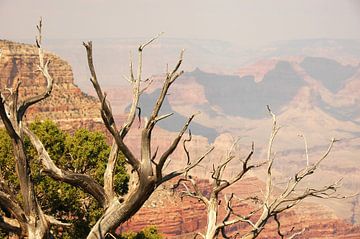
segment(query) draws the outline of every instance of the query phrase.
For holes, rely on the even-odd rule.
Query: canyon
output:
[[[45,100],[34,105],[29,109],[26,116],[27,120],[33,120],[37,118],[42,119],[48,118],[60,123],[65,130],[75,129],[92,122],[101,122],[99,110],[99,104],[95,98],[84,93],[75,85],[71,66],[65,61],[52,53],[46,52],[45,56],[50,62],[49,73],[54,76],[54,86],[51,96]],[[1,89],[10,88],[18,81],[22,82],[19,91],[20,98],[24,98],[38,94],[46,87],[46,81],[38,70],[37,66],[38,62],[38,53],[36,48],[32,45],[16,43],[4,40],[0,40],[1,57],[0,58],[0,85]]]
[[[119,232],[130,230],[139,231],[144,227],[148,225],[155,225],[165,238],[183,239],[194,238],[195,232],[205,232],[206,228],[206,208],[202,203],[195,199],[184,197],[179,197],[181,189],[172,190],[173,185],[171,182],[164,185],[154,193],[141,210],[131,219],[119,228]],[[314,203],[304,202],[297,208],[288,211],[280,216],[281,227],[281,231],[284,235],[289,236],[294,233],[303,230],[305,231],[295,238],[352,238],[354,239],[360,237],[360,226],[354,226],[344,220],[337,218],[335,214],[325,206]],[[257,196],[261,197],[260,189],[264,184],[255,177],[247,177],[239,183],[234,185],[225,192],[227,194],[234,193],[242,196],[233,205],[233,209],[239,214],[252,211],[257,204],[245,203],[239,200],[248,196]],[[277,227],[274,221],[271,221],[265,228],[258,238],[269,238],[274,239],[280,237],[277,233]],[[229,227],[226,234],[231,235],[239,232],[239,236],[244,235],[250,228],[244,223]],[[197,180],[199,188],[204,192],[209,192],[210,186],[208,180]],[[225,206],[220,204],[219,223],[225,214]]]
[[[212,143],[217,149],[198,167],[191,173],[202,179],[203,190],[207,189],[207,180],[212,166],[224,157],[237,135],[242,137],[236,153],[244,156],[250,149],[251,142],[255,141],[256,151],[253,159],[260,162],[264,155],[264,150],[271,128],[271,120],[267,116],[265,107],[268,101],[278,117],[280,124],[287,126],[276,142],[277,155],[275,181],[280,186],[284,177],[288,177],[305,164],[304,144],[298,136],[300,131],[307,136],[311,161],[315,160],[325,150],[326,144],[331,137],[342,139],[321,167],[314,183],[318,187],[344,176],[342,194],[352,194],[360,189],[359,147],[360,117],[359,102],[360,72],[356,58],[344,57],[343,63],[323,57],[285,57],[256,61],[230,75],[206,72],[198,68],[184,74],[173,87],[162,109],[163,113],[176,112],[174,116],[155,129],[153,144],[154,150],[158,147],[160,152],[166,149],[179,128],[191,113],[202,111],[196,117],[192,131],[194,135],[190,147],[192,160],[202,154]],[[75,84],[71,66],[64,60],[52,53],[47,53],[46,57],[51,60],[50,71],[54,79],[54,89],[50,98],[30,108],[26,117],[28,121],[49,118],[55,121],[65,130],[71,132],[78,128],[83,127],[105,131],[99,112],[99,103],[93,96],[84,93]],[[179,196],[170,190],[171,185],[164,185],[129,222],[122,226],[122,230],[140,230],[144,225],[155,224],[166,237],[187,238],[193,237],[195,231],[204,230],[206,223],[205,208],[196,201],[185,198],[181,200]],[[357,197],[344,201],[328,200],[321,206],[318,201],[308,202],[282,216],[284,231],[307,228],[301,238],[343,238],[360,238],[360,230],[358,226],[349,224],[358,222],[360,215]],[[35,46],[0,40],[0,85],[1,89],[12,86],[17,79],[23,83],[20,89],[21,97],[27,97],[37,93],[45,87],[45,81],[37,71],[37,51]],[[118,123],[124,122],[124,115],[132,92],[127,85],[116,87],[105,87]],[[256,185],[261,185],[262,171],[254,171],[245,180],[230,189],[241,197],[258,192]],[[149,106],[156,96],[163,76],[157,75],[152,77],[154,84],[143,97],[141,104],[143,118],[150,111]],[[142,121],[136,122],[125,142],[136,152],[139,152],[139,139]],[[186,164],[185,155],[180,146],[173,155],[167,170],[178,168]],[[330,65],[334,71],[331,75],[338,76],[333,83],[324,81],[324,77],[308,65],[322,67]],[[274,225],[272,222],[262,238],[277,238]],[[233,164],[228,172],[229,176],[238,170],[239,165]],[[246,210],[247,205],[237,205],[239,209]],[[297,84],[288,84],[287,78],[292,80]],[[242,228],[231,228],[234,232]],[[328,51],[326,57],[332,56]]]

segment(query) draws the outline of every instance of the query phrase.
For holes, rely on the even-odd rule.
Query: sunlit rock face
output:
[[[118,229],[118,232],[130,230],[139,231],[144,227],[148,225],[155,225],[166,238],[193,238],[196,232],[204,232],[206,229],[206,208],[202,203],[195,199],[185,198],[181,199],[179,196],[180,187],[178,191],[169,190],[175,182],[171,182],[159,188],[141,210],[132,218]],[[359,238],[360,234],[360,227],[351,225],[343,220],[336,217],[330,209],[322,205],[313,203],[303,203],[300,208],[288,211],[280,216],[281,225],[281,232],[285,234],[293,233],[305,229],[302,235],[297,238]],[[227,190],[227,194],[234,193],[242,198],[245,198],[250,195],[260,195],[261,193],[259,189],[264,186],[262,182],[253,177],[249,177],[234,185]],[[276,223],[271,220],[259,238],[269,238],[274,239],[279,238]],[[254,209],[254,205],[249,203],[245,203],[234,200],[233,205],[233,209],[238,213],[244,213],[249,212]],[[244,224],[239,224],[228,228],[228,235],[233,235],[237,233],[244,234],[251,228]],[[210,185],[208,180],[198,180],[198,185],[205,195],[210,193]],[[225,215],[224,199],[219,208],[219,222]]]
[[[359,145],[360,125],[360,72],[356,59],[337,61],[333,53],[326,51],[325,55],[312,54],[312,58],[289,56],[258,61],[235,72],[210,73],[205,70],[190,71],[177,80],[169,92],[168,99],[165,103],[162,113],[176,112],[173,118],[168,118],[164,124],[154,130],[153,153],[159,145],[159,155],[166,149],[177,135],[177,131],[188,116],[199,111],[192,126],[193,140],[189,147],[193,159],[203,154],[211,142],[215,144],[216,150],[192,173],[200,178],[208,177],[213,164],[222,159],[236,137],[240,137],[240,153],[245,156],[250,148],[251,142],[255,141],[255,150],[254,159],[259,160],[264,159],[264,151],[271,128],[271,123],[266,108],[267,103],[277,115],[279,124],[284,125],[275,144],[278,158],[275,162],[276,180],[290,176],[306,163],[303,140],[298,137],[299,132],[307,136],[310,160],[315,161],[324,152],[331,136],[342,140],[335,145],[332,153],[320,168],[313,186],[318,187],[344,177],[343,183],[344,195],[360,191]],[[46,58],[51,60],[49,70],[54,79],[54,89],[51,97],[29,109],[26,120],[49,118],[58,122],[62,128],[71,131],[83,126],[106,131],[101,123],[98,100],[83,93],[74,83],[73,73],[69,64],[52,53],[46,53]],[[302,238],[359,238],[358,228],[336,218],[340,217],[354,223],[359,221],[359,201],[356,197],[343,202],[326,201],[324,207],[317,204],[307,204],[301,209],[289,212],[283,216],[284,231],[291,230],[292,226],[299,228],[307,228]],[[166,236],[182,235],[192,237],[194,230],[204,230],[206,220],[204,207],[195,201],[185,199],[181,201],[168,191],[153,200],[129,222],[124,226],[131,229],[140,229],[143,225],[156,224]],[[11,87],[17,80],[21,80],[20,95],[25,98],[38,93],[46,86],[46,81],[37,70],[37,47],[1,40],[0,47],[2,54],[0,58],[0,88]],[[119,125],[126,120],[125,112],[131,98],[131,90],[129,86],[105,87]],[[157,96],[163,77],[156,75],[154,85],[142,98],[143,118],[149,112],[150,104]],[[135,153],[139,153],[139,138],[144,119],[140,122],[136,121],[126,140]],[[178,169],[186,164],[185,155],[181,147],[171,155],[172,161],[166,170]],[[278,238],[273,225],[270,225],[262,238]],[[331,80],[319,70],[332,65]],[[250,185],[245,191],[252,192],[250,186],[258,183],[258,178],[243,183]],[[238,168],[234,165],[230,168],[235,172]],[[241,196],[241,190],[233,189]]]
[[[78,127],[88,121],[100,121],[99,105],[94,97],[89,96],[83,93],[74,83],[74,79],[71,66],[65,61],[54,54],[46,52],[45,59],[50,61],[49,68],[49,72],[54,81],[53,90],[49,98],[30,107],[26,115],[26,120],[32,120],[36,118],[43,119],[48,118],[60,122],[63,127],[70,129],[74,127],[70,121],[77,121]],[[46,80],[38,70],[38,50],[36,46],[12,42],[4,40],[0,40],[0,47],[2,54],[0,58],[0,86],[2,89],[12,87],[16,81],[21,81],[20,92],[20,99],[25,99],[43,92],[46,87]]]

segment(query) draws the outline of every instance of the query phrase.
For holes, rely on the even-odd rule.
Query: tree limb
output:
[[[44,57],[44,52],[41,45],[42,41],[42,37],[41,33],[42,29],[42,21],[40,18],[40,22],[37,27],[38,31],[38,35],[36,41],[38,50],[39,62],[38,70],[40,71],[45,78],[47,82],[47,86],[45,90],[42,94],[34,96],[24,101],[19,107],[17,111],[17,118],[18,122],[20,122],[25,114],[27,109],[32,105],[39,102],[48,97],[49,97],[52,91],[53,87],[53,79],[51,75],[49,74],[48,69],[50,62],[49,60],[45,62]]]
[[[110,106],[106,101],[106,95],[103,93],[99,83],[98,82],[96,73],[93,61],[92,50],[92,43],[91,41],[87,43],[84,42],[83,45],[86,47],[88,64],[91,74],[91,81],[101,103],[101,114],[105,125],[108,130],[114,138],[119,148],[123,153],[127,160],[132,166],[136,170],[138,170],[140,163],[136,158],[131,151],[123,141],[123,139],[117,129],[116,125]],[[124,130],[122,132],[122,136],[127,133],[126,127],[131,125],[135,116],[135,111],[132,117],[130,114],[128,120],[125,124]],[[132,107],[137,104],[135,98]],[[137,91],[139,90],[138,87],[139,81],[136,85]]]
[[[200,157],[195,161],[189,165],[182,169],[174,171],[161,178],[161,180],[157,182],[158,185],[171,179],[187,172],[188,172],[199,164],[210,152],[214,150],[214,146],[212,146]]]
[[[119,151],[119,149],[116,143],[117,142],[113,142],[110,153],[108,157],[108,161],[106,167],[104,175],[104,189],[105,193],[109,199],[110,200],[112,200],[113,199],[115,195],[114,188],[114,180],[115,168],[117,163]]]
[[[191,122],[195,115],[193,113],[193,115],[189,117],[187,121],[184,125],[182,129],[178,134],[178,135],[174,140],[168,149],[164,152],[160,158],[157,167],[156,165],[157,178],[161,180],[163,167],[166,161],[169,157],[174,151],[177,147],[183,135],[189,126],[190,122]]]
[[[102,186],[92,178],[85,174],[75,173],[63,170],[57,167],[50,157],[48,153],[42,143],[36,135],[28,129],[29,128],[24,127],[24,132],[30,139],[37,151],[41,160],[41,162],[44,168],[44,172],[53,179],[62,181],[74,186],[82,188],[86,192],[90,194],[104,207],[108,206],[109,200]]]
[[[6,209],[7,210],[14,216],[19,224],[22,231],[26,231],[26,225],[28,221],[27,217],[26,217],[25,213],[21,207],[17,202],[12,199],[11,195],[4,193],[6,192],[0,191],[0,203],[1,207]]]
[[[226,181],[222,183],[215,188],[214,189],[214,193],[218,193],[231,185],[232,185],[241,179],[247,172],[253,168],[262,166],[262,164],[256,165],[252,165],[248,166],[248,163],[252,156],[254,152],[254,143],[252,143],[251,151],[250,152],[243,163],[242,168],[242,169],[238,174],[228,181]],[[231,159],[221,165],[220,169],[221,171],[221,167],[225,167],[230,161]]]
[[[69,227],[73,225],[70,223],[66,223],[59,220],[54,217],[49,215],[45,215],[45,216],[49,223],[53,225],[60,226]]]
[[[4,216],[0,215],[0,228],[7,232],[11,232],[16,234],[19,235],[21,234],[22,230],[20,226],[19,225],[18,221],[15,219],[8,218]]]

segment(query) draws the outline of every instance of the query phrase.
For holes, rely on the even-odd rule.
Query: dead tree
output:
[[[22,200],[19,200],[16,195],[1,176],[0,181],[0,206],[13,214],[13,218],[7,218],[3,216],[0,226],[4,229],[19,235],[22,239],[24,237],[32,239],[39,238],[49,238],[49,229],[51,224],[67,225],[56,220],[49,215],[45,215],[38,203],[30,170],[29,159],[25,153],[24,136],[26,129],[24,125],[23,120],[26,111],[30,106],[35,104],[50,96],[53,85],[53,80],[48,71],[50,61],[44,60],[44,53],[41,44],[41,36],[42,22],[40,21],[38,28],[38,34],[36,42],[38,50],[39,60],[38,70],[40,71],[47,81],[47,86],[44,92],[21,102],[19,98],[19,89],[21,82],[17,81],[13,87],[2,90],[0,96],[0,115],[7,132],[12,139],[13,151],[16,163],[16,173],[19,180],[20,190]]]
[[[273,219],[277,225],[277,231],[280,238],[294,238],[303,232],[303,230],[298,231],[289,236],[281,232],[280,227],[279,214],[294,207],[305,199],[311,197],[326,199],[331,198],[346,198],[336,193],[339,186],[339,181],[325,186],[321,188],[312,188],[298,189],[299,183],[315,172],[319,165],[329,154],[336,140],[332,139],[330,144],[323,156],[314,163],[310,165],[306,140],[304,137],[307,166],[303,168],[288,180],[286,187],[282,189],[281,194],[274,193],[275,188],[272,175],[273,165],[275,159],[275,155],[273,151],[273,143],[280,128],[278,127],[275,115],[268,109],[273,121],[272,129],[267,150],[267,158],[264,162],[256,164],[251,164],[251,159],[254,152],[254,143],[250,152],[241,162],[242,166],[239,172],[230,179],[224,179],[224,172],[228,164],[236,157],[230,151],[222,164],[213,167],[211,192],[208,197],[200,190],[195,179],[186,172],[184,177],[179,180],[175,187],[182,185],[184,189],[180,195],[195,198],[205,204],[207,208],[207,228],[205,233],[199,232],[195,235],[207,239],[217,238],[220,234],[225,238],[231,238],[252,239],[257,237],[264,229],[269,220]],[[225,189],[236,183],[244,177],[248,171],[259,167],[263,165],[267,165],[267,171],[266,182],[263,199],[260,199],[256,194],[242,199],[236,198],[242,203],[256,204],[252,211],[243,215],[233,210],[232,203],[235,197],[233,194],[225,198],[224,204],[226,213],[223,219],[219,218],[219,208],[221,204],[220,193]],[[249,231],[239,232],[232,236],[226,235],[226,227],[239,223],[243,223],[248,225]]]
[[[0,206],[7,209],[12,214],[14,218],[4,218],[0,223],[0,227],[18,234],[21,238],[38,239],[50,237],[49,229],[51,224],[67,225],[44,213],[38,204],[29,166],[29,159],[25,153],[24,142],[24,135],[28,136],[38,153],[43,168],[42,172],[56,180],[64,182],[81,189],[95,198],[104,209],[104,213],[91,230],[87,238],[92,239],[104,238],[109,233],[136,213],[159,185],[184,173],[188,174],[189,170],[197,166],[213,149],[212,147],[191,163],[188,151],[185,149],[188,159],[186,167],[169,173],[164,173],[164,165],[169,161],[169,157],[177,147],[194,116],[190,116],[178,134],[167,149],[160,154],[157,150],[152,152],[151,142],[153,129],[159,121],[168,118],[172,114],[159,115],[160,110],[169,89],[173,82],[184,73],[180,69],[183,58],[183,51],[172,70],[166,73],[161,92],[156,101],[149,119],[145,122],[141,135],[141,151],[138,157],[124,141],[135,120],[140,96],[148,88],[147,81],[142,79],[142,56],[144,48],[153,42],[157,37],[142,45],[138,49],[138,68],[136,74],[130,61],[130,74],[129,81],[132,86],[133,99],[128,116],[124,123],[120,126],[116,123],[105,94],[102,90],[98,81],[93,61],[92,48],[92,42],[84,43],[86,50],[91,79],[101,105],[100,110],[104,124],[114,139],[104,175],[104,186],[89,175],[64,170],[56,165],[37,136],[28,129],[23,121],[24,116],[28,108],[48,97],[51,93],[54,81],[48,71],[49,61],[45,61],[41,43],[41,21],[38,27],[37,45],[39,53],[39,70],[47,81],[47,87],[43,93],[20,102],[19,95],[20,81],[13,88],[2,91],[0,97],[0,116],[8,133],[12,140],[16,165],[16,170],[19,180],[22,201],[19,201],[3,179],[0,180]],[[296,187],[301,180],[311,174],[328,154],[333,144],[333,140],[327,152],[320,160],[298,172],[288,183],[282,194],[276,198],[271,197],[273,186],[271,172],[274,159],[272,152],[272,144],[278,131],[274,115],[274,125],[269,145],[267,164],[268,164],[268,176],[264,200],[261,207],[248,215],[239,215],[234,213],[231,206],[232,195],[227,201],[227,216],[222,222],[218,223],[218,213],[219,193],[228,187],[237,182],[251,169],[262,165],[250,164],[250,160],[253,154],[253,148],[243,163],[243,168],[235,177],[229,180],[222,179],[224,169],[233,158],[230,154],[226,161],[215,169],[213,173],[213,192],[208,199],[196,188],[196,183],[188,176],[184,178],[194,185],[195,192],[188,191],[189,196],[198,198],[208,206],[208,228],[204,238],[215,238],[227,226],[235,223],[242,222],[249,224],[252,228],[248,233],[243,234],[241,238],[256,238],[264,228],[270,218],[274,218],[281,227],[276,215],[294,206],[307,197],[331,197],[338,187],[336,183],[321,189],[307,189],[301,194],[294,194]],[[115,165],[120,151],[125,156],[133,182],[127,195],[121,197],[115,193],[114,188]],[[257,220],[252,219],[254,214],[259,214]]]
[[[180,57],[172,70],[166,73],[161,92],[154,106],[151,114],[145,124],[141,134],[141,150],[139,158],[128,146],[124,140],[135,120],[140,96],[149,86],[149,82],[142,79],[142,57],[144,48],[159,37],[155,37],[138,48],[138,68],[135,76],[132,62],[130,62],[130,76],[128,80],[132,86],[133,100],[126,120],[120,127],[115,121],[110,104],[106,99],[106,95],[102,90],[98,81],[93,61],[92,42],[83,43],[86,49],[88,64],[91,75],[91,81],[99,99],[101,107],[100,111],[104,124],[114,139],[104,175],[104,186],[88,175],[63,170],[53,162],[39,138],[21,123],[21,118],[10,118],[6,115],[9,111],[2,109],[1,115],[10,135],[16,140],[22,142],[24,132],[29,137],[31,142],[37,151],[45,174],[56,180],[64,182],[81,189],[95,198],[104,209],[104,213],[90,231],[88,239],[99,239],[114,231],[118,226],[127,220],[137,212],[159,185],[190,170],[201,162],[201,161],[213,148],[208,149],[203,155],[193,162],[188,162],[185,168],[164,174],[164,166],[169,160],[169,156],[174,152],[195,115],[191,115],[170,145],[162,154],[156,151],[152,152],[151,142],[153,129],[158,122],[172,115],[171,113],[164,115],[158,115],[170,86],[184,72],[180,70],[183,58],[183,50]],[[114,181],[115,167],[120,151],[125,156],[133,182],[126,196],[119,197],[114,190]],[[18,108],[21,117],[29,106],[48,96],[51,92],[52,80],[47,71],[48,64],[40,63],[42,72],[48,80],[49,84],[47,91],[41,96]],[[24,191],[24,198],[29,200],[30,208],[35,207],[34,213],[39,211],[41,217],[41,210],[36,203],[36,198],[31,188],[31,195],[27,195],[29,186],[25,186]],[[20,175],[27,175],[26,179],[30,180],[28,165]],[[24,151],[14,142],[15,154]],[[13,105],[17,105],[17,98],[12,101]],[[18,158],[19,164],[26,160]],[[49,228],[44,218],[44,227]],[[17,131],[20,126],[20,132]]]

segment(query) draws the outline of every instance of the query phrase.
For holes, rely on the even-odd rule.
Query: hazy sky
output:
[[[33,38],[37,21],[40,15],[44,18],[45,26],[44,34],[49,38],[77,38],[81,39],[151,37],[162,31],[166,33],[165,37],[205,39],[212,39],[223,40],[248,45],[264,44],[270,41],[311,38],[360,38],[360,0],[176,0],[56,0],[0,0],[0,38],[16,40],[23,38]]]

